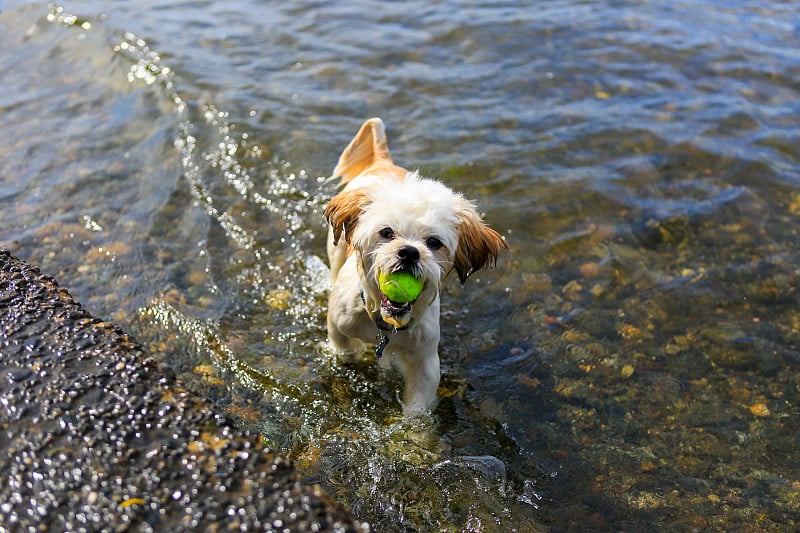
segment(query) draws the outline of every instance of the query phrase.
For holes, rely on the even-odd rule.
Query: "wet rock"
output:
[[[547,273],[523,273],[522,278],[524,285],[525,292],[533,292],[537,293],[546,292],[550,290],[553,284],[552,279]]]
[[[4,251],[0,251],[0,472],[0,524],[12,530],[93,531],[221,531],[225,530],[360,531],[368,529],[317,487],[304,485],[288,460],[267,450],[257,437],[238,430],[206,402],[184,390],[169,371],[158,367],[134,340],[113,324],[92,317],[50,278]]]
[[[753,415],[757,417],[763,418],[770,417],[771,413],[768,407],[765,403],[757,403],[752,405],[748,409]]]
[[[729,328],[718,327],[714,328],[708,328],[705,332],[708,354],[712,362],[720,367],[728,369],[756,372],[769,376],[775,374],[780,368],[780,358],[777,347],[772,346],[757,337],[747,334],[743,331]]]

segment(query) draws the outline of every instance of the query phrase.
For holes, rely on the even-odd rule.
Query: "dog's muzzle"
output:
[[[413,306],[416,301],[403,303],[391,301],[386,295],[381,293],[381,303],[380,312],[382,320],[395,329],[406,328],[412,317]],[[410,245],[405,245],[398,249],[396,254],[397,260],[397,265],[392,272],[401,271],[407,272],[417,277],[420,273],[420,268],[419,264],[420,256],[419,250],[415,247]]]
[[[381,294],[381,304],[380,311],[381,317],[385,322],[398,329],[405,327],[411,319],[414,302],[400,303],[394,302],[388,299],[385,295]]]

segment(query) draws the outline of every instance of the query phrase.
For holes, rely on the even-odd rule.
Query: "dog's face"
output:
[[[438,297],[441,280],[454,269],[462,282],[474,271],[495,260],[499,251],[506,244],[498,234],[483,224],[474,205],[439,182],[409,174],[403,180],[379,179],[371,185],[340,193],[332,199],[326,210],[336,242],[343,236],[358,256],[358,266],[367,309],[372,315],[378,312],[384,321],[396,327],[412,327],[423,316],[425,311]],[[390,273],[405,270],[424,283],[424,288],[415,301],[403,304],[390,301],[380,292],[378,279],[380,272]]]

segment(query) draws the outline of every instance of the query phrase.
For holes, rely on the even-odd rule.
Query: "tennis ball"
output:
[[[379,280],[380,290],[390,301],[398,303],[405,303],[415,301],[424,287],[424,283],[408,272],[400,271],[391,273],[379,272]]]

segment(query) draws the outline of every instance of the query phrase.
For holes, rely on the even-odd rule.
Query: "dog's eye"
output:
[[[390,240],[394,238],[394,232],[391,228],[387,227],[382,229],[379,232],[380,237]]]
[[[430,250],[435,251],[441,248],[443,245],[439,238],[435,237],[430,237],[426,239],[426,245]]]

